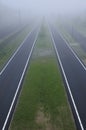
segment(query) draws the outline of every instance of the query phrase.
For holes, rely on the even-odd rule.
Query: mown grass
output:
[[[4,45],[3,43],[3,47],[0,51],[0,71],[6,63],[16,50],[20,44],[21,44],[24,39],[29,32],[29,30],[30,32],[29,27],[25,28],[22,32],[21,30],[21,34],[20,32],[16,38],[11,40],[8,44],[4,46]],[[6,43],[6,38],[5,41]]]
[[[31,60],[30,66],[27,72],[20,98],[14,115],[13,120],[10,127],[10,130],[75,130],[75,127],[71,112],[69,106],[65,92],[64,86],[62,81],[58,65],[56,59],[55,54],[53,48],[48,30],[44,27],[46,26],[42,26],[42,28],[37,41],[32,57],[32,62]]]

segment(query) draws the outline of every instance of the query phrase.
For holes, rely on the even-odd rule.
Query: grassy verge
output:
[[[20,33],[18,35],[15,39],[13,39],[6,45],[4,46],[3,44],[3,47],[0,51],[0,70],[1,70],[8,60],[13,54],[18,47],[24,39],[29,32],[29,30],[30,32],[29,27],[26,28]],[[5,38],[5,40],[6,40],[6,39]]]
[[[36,44],[32,57],[32,62],[31,60],[30,66],[27,72],[20,98],[10,127],[10,130],[75,130],[75,127],[71,112],[68,105],[67,98],[65,92],[64,85],[63,85],[59,69],[56,59],[55,55],[51,41],[49,33],[45,26],[43,25]]]
[[[76,28],[82,35],[86,37],[86,24],[85,26],[81,25],[77,25]]]
[[[86,53],[81,47],[79,43],[75,41],[73,37],[68,33],[64,27],[60,26],[58,27],[60,32],[66,40],[68,42],[66,43],[70,43],[69,44],[79,57],[83,62],[85,65],[86,63]]]
[[[83,18],[79,18],[79,19],[75,21],[75,19],[72,23],[73,27],[77,29],[76,30],[82,34],[82,35],[86,37],[86,19],[85,16],[83,20]],[[71,24],[70,25],[71,27]]]

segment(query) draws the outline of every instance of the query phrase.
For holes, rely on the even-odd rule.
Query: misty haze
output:
[[[86,4],[85,0],[0,0],[0,130],[86,130],[86,101],[85,103],[86,95]]]

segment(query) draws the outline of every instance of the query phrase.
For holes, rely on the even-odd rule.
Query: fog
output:
[[[86,12],[86,1],[84,0],[0,0],[0,28],[4,27],[5,29],[5,25],[8,26],[6,25],[10,26],[14,26],[16,25],[18,26],[25,23],[25,22],[29,20],[29,21],[34,18],[36,19],[40,17],[48,16],[48,17],[50,16],[53,20],[56,17],[64,17],[66,19],[69,17],[76,17],[76,15],[79,16],[77,15],[83,16],[83,19]]]
[[[72,14],[78,13],[85,10],[86,8],[86,1],[84,0],[2,0],[2,3],[13,9],[17,10],[19,9],[24,12],[25,10],[25,12],[29,11],[27,12],[38,15],[43,15],[58,14],[67,14],[74,13]]]

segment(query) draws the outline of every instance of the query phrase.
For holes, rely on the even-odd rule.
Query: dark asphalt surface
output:
[[[78,42],[82,49],[86,52],[86,37],[79,33],[74,27],[66,26],[65,27],[70,35]]]
[[[16,38],[19,34],[20,33],[24,30],[25,26],[23,27],[19,28],[21,29],[16,29],[18,30],[9,37],[4,40],[0,43],[0,51],[2,51],[4,47],[6,47],[10,42]],[[11,31],[10,33],[12,33]]]
[[[54,41],[58,52],[64,69],[69,85],[74,99],[76,105],[83,125],[84,126],[84,130],[86,130],[86,100],[85,102],[86,98],[86,72],[83,68],[80,63],[76,58],[72,52],[68,47],[65,42],[54,27],[51,25],[50,27]],[[82,130],[79,123],[75,110],[73,106],[73,104],[70,97],[67,87],[67,85],[65,85],[67,92],[70,104],[71,104],[71,106],[75,120],[77,128],[77,130]]]
[[[0,28],[0,39],[3,39],[5,37],[10,35],[10,34],[15,32],[16,31],[21,29],[22,27],[21,25],[21,27],[17,25],[18,26],[14,25],[13,26],[11,25],[6,27]]]
[[[38,32],[38,27],[36,27],[31,33],[20,49],[12,60],[4,71],[0,76],[0,130],[2,130],[2,128],[3,126],[7,115],[13,99],[15,93],[22,75],[25,65],[31,50],[33,44],[35,39]],[[8,128],[7,129],[9,123],[8,121],[7,127],[6,126],[5,130],[9,129]],[[11,120],[11,117],[10,118]]]

